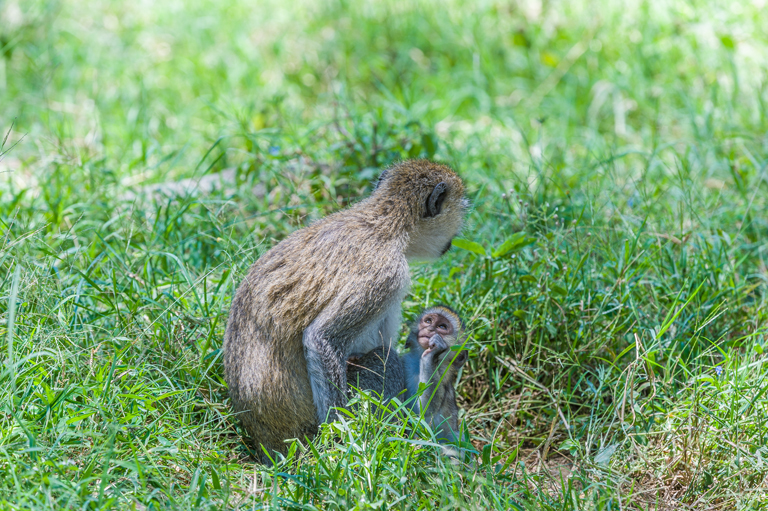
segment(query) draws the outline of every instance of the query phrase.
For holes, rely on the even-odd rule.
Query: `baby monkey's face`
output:
[[[430,340],[434,335],[438,334],[444,337],[452,335],[454,331],[453,327],[450,321],[442,315],[438,313],[430,313],[423,316],[419,322],[418,341],[423,350],[430,350]]]

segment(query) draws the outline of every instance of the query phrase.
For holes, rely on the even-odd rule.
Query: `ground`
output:
[[[481,508],[534,510],[765,509],[768,505],[768,385],[765,380],[768,218],[768,8],[764,1],[403,1],[117,2],[102,0],[6,0],[0,2],[0,328],[3,364],[0,381],[0,501],[5,509],[399,508]],[[325,426],[314,442],[295,443],[288,458],[271,468],[256,464],[243,444],[222,377],[221,340],[232,294],[252,262],[291,231],[365,197],[383,166],[409,157],[427,157],[453,166],[465,180],[472,207],[460,239],[442,260],[412,267],[413,286],[404,304],[405,321],[427,305],[446,302],[463,313],[471,332],[470,357],[457,386],[469,451],[460,459],[443,456],[425,427],[370,412],[368,395],[356,412]]]

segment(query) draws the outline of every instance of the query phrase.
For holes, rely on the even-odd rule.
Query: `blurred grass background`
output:
[[[0,0],[0,335],[4,365],[0,377],[0,500],[9,509],[405,508],[592,509],[767,509],[768,401],[765,382],[768,170],[768,7],[764,0],[743,1],[361,1],[280,2]],[[471,357],[459,383],[460,405],[477,457],[456,465],[394,421],[365,412],[325,427],[314,444],[297,444],[288,460],[271,469],[250,461],[228,407],[219,351],[230,298],[249,265],[286,234],[367,194],[381,167],[407,157],[427,157],[451,164],[466,179],[473,208],[463,237],[480,244],[454,250],[437,263],[416,266],[404,316],[410,320],[422,306],[442,302],[458,307],[472,328]]]

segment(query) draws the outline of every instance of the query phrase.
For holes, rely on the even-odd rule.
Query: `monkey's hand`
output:
[[[422,358],[434,357],[439,355],[449,348],[443,339],[439,334],[436,334],[431,337],[429,341],[428,348],[422,353]]]
[[[429,385],[440,378],[440,371],[438,370],[444,357],[444,353],[448,352],[448,346],[440,334],[435,334],[429,340],[428,347],[423,353],[421,357],[419,378],[422,383]]]

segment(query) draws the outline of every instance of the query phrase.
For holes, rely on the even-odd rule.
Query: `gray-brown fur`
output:
[[[363,355],[355,354],[349,358],[348,383],[362,390],[374,390],[387,400],[399,395],[402,400],[409,401],[414,412],[423,414],[428,423],[437,430],[438,438],[454,440],[458,427],[458,410],[454,389],[459,370],[468,358],[465,351],[458,352],[450,351],[450,347],[461,343],[464,339],[464,325],[457,313],[448,307],[440,305],[424,310],[412,325],[406,343],[407,352],[401,356],[392,348],[379,347]],[[424,319],[429,316],[449,324],[449,328],[441,330],[444,335],[436,334],[440,325],[424,325]],[[420,382],[425,387],[422,393],[418,392]]]
[[[386,347],[380,346],[361,356],[355,357],[348,361],[347,381],[349,386],[353,386],[361,390],[371,390],[377,392],[384,401],[399,396],[401,400],[405,400],[405,378],[402,361],[394,346]]]
[[[224,339],[224,368],[232,405],[248,435],[257,448],[262,444],[270,453],[286,451],[285,439],[313,436],[319,423],[334,415],[329,408],[346,404],[347,374],[346,359],[352,352],[366,353],[378,346],[390,346],[399,328],[401,301],[410,284],[408,259],[440,257],[460,229],[467,206],[461,179],[446,166],[423,160],[413,160],[400,163],[384,171],[375,190],[370,197],[343,211],[336,213],[292,234],[261,257],[250,269],[234,296]],[[436,199],[435,190],[445,193]]]
[[[419,386],[421,371],[421,358],[426,348],[419,343],[420,325],[424,317],[431,314],[437,314],[442,316],[450,322],[453,332],[449,333],[443,332],[442,338],[449,346],[453,346],[463,341],[464,327],[462,320],[454,310],[444,305],[437,305],[426,309],[420,314],[418,319],[411,325],[408,337],[405,344],[406,352],[402,357],[402,361],[406,378],[407,396],[409,398],[417,394]],[[418,412],[419,400],[410,400],[413,411]],[[429,336],[433,334],[438,332],[430,331]]]
[[[458,433],[458,411],[454,386],[460,369],[467,360],[467,351],[452,351],[449,346],[441,336],[436,334],[430,340],[429,348],[421,355],[419,380],[425,387],[419,398],[419,408],[425,419],[434,430],[438,438],[453,441]]]

